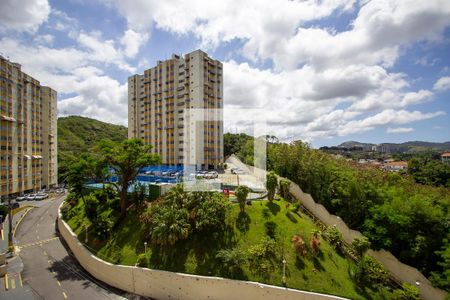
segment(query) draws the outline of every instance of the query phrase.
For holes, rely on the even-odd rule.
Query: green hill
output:
[[[61,175],[64,171],[68,160],[82,153],[87,151],[102,139],[110,139],[117,142],[121,141],[127,138],[127,128],[123,126],[111,124],[85,117],[77,116],[69,116],[67,117],[58,118],[58,154],[59,174]]]

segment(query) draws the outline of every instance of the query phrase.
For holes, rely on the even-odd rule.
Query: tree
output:
[[[76,194],[77,196],[82,198],[84,203],[84,198],[86,187],[86,182],[92,178],[93,160],[91,156],[87,154],[82,154],[81,156],[74,160],[69,163],[68,169],[66,174],[65,179],[69,186],[72,192]]]
[[[235,195],[237,198],[240,208],[241,212],[245,212],[245,207],[248,195],[251,190],[246,186],[245,185],[241,185],[237,187],[235,191]]]
[[[278,183],[278,181],[277,176],[272,172],[268,172],[266,176],[266,184],[268,192],[268,199],[271,203],[273,201]]]
[[[151,145],[144,145],[143,139],[129,139],[119,143],[115,143],[109,140],[102,140],[96,148],[98,152],[104,160],[115,172],[118,177],[118,181],[115,185],[119,192],[120,202],[120,215],[122,219],[126,216],[128,205],[128,190],[134,181],[139,171],[139,169],[145,166],[152,165],[160,163],[160,159],[158,155],[151,153]]]

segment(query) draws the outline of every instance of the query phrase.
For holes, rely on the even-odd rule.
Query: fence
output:
[[[367,254],[379,261],[390,273],[394,280],[401,282],[406,282],[413,285],[418,285],[419,290],[422,298],[432,300],[445,298],[448,293],[432,286],[431,282],[420,272],[416,269],[399,261],[396,257],[389,252],[384,250],[377,251],[369,250]],[[340,217],[330,214],[324,206],[315,202],[311,195],[303,192],[297,184],[291,182],[290,187],[290,192],[295,198],[300,200],[303,206],[322,222],[327,226],[335,226],[339,229],[343,236],[344,241],[349,244],[356,238],[362,237],[361,232],[350,229]],[[233,155],[227,159],[234,164],[260,178],[266,176],[266,171],[243,164],[237,157]]]

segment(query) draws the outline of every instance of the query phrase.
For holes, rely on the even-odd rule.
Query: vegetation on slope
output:
[[[320,236],[320,232],[312,220],[295,206],[283,200],[254,202],[242,212],[238,204],[230,204],[219,193],[194,193],[190,196],[176,191],[155,203],[133,206],[126,219],[115,225],[114,222],[118,220],[117,200],[103,200],[99,203],[94,201],[97,207],[94,213],[90,212],[95,206],[75,200],[70,207],[65,208],[64,216],[81,241],[85,241],[86,227],[88,228],[88,247],[100,257],[113,263],[132,265],[137,264],[144,267],[202,275],[227,277],[236,279],[257,281],[275,285],[282,285],[283,269],[282,259],[286,259],[286,283],[288,287],[343,296],[355,299],[379,299],[392,295],[385,288],[356,283],[357,265],[331,244]],[[298,253],[292,242],[293,236],[299,236],[304,242],[305,253]],[[319,234],[319,248],[315,253],[310,245],[314,233]],[[106,227],[107,237],[101,235],[106,229],[98,224],[98,220],[112,222]],[[146,253],[144,243],[147,242]]]
[[[108,139],[117,142],[124,141],[127,137],[127,128],[123,126],[106,123],[94,119],[78,116],[70,116],[66,117],[58,118],[58,158],[59,174],[62,175],[66,172],[69,161],[78,156],[89,151],[94,145],[103,139]]]
[[[272,143],[268,145],[268,168],[298,184],[306,192],[311,194],[315,200],[324,205],[330,213],[338,215],[352,228],[360,231],[368,237],[374,248],[383,248],[390,251],[403,262],[417,268],[432,280],[434,285],[450,291],[450,258],[450,235],[450,194],[447,188],[417,184],[411,176],[388,172],[371,167],[366,167],[341,159],[336,159],[326,153],[312,149],[302,142],[297,142],[292,144]],[[253,152],[250,140],[236,154],[247,163],[253,163],[247,154]]]

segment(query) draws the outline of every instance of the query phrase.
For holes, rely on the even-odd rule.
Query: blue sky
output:
[[[220,2],[199,0],[185,1],[121,0],[74,0],[58,1],[36,0],[6,0],[0,13],[0,53],[19,63],[25,71],[58,91],[60,115],[78,114],[122,125],[127,124],[127,77],[153,66],[157,60],[169,58],[172,53],[184,54],[200,48],[224,63],[224,86],[225,116],[239,114],[245,118],[249,108],[259,109],[258,117],[266,121],[268,133],[278,135],[282,140],[303,139],[315,146],[334,145],[349,140],[378,143],[414,140],[450,141],[450,2],[443,0],[418,1],[408,0],[373,1],[339,0],[318,1],[256,0],[241,1],[233,0]],[[252,132],[248,124],[225,118],[226,130],[234,132]]]

